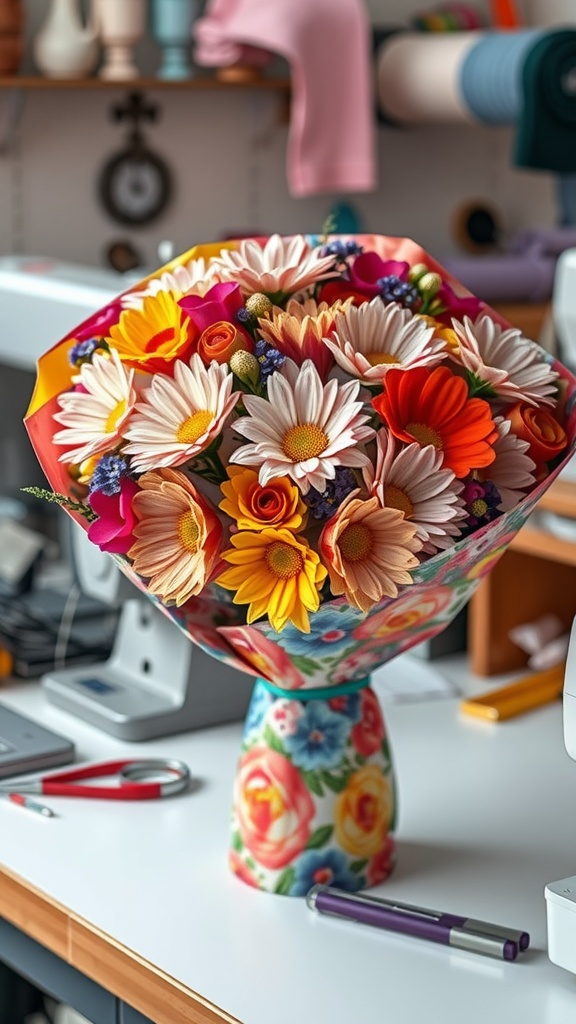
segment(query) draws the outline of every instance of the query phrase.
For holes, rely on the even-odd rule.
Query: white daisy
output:
[[[357,400],[360,386],[355,380],[341,386],[335,379],[324,385],[312,361],[306,359],[301,368],[286,359],[282,371],[272,375],[268,382],[268,400],[256,396],[244,395],[244,405],[249,415],[238,418],[233,429],[253,442],[237,449],[230,458],[230,462],[259,466],[259,482],[263,486],[276,477],[289,475],[305,494],[311,487],[324,491],[327,480],[334,479],[337,466],[364,467],[369,463],[368,457],[358,446],[372,438],[376,432],[365,424],[370,415],[362,411],[363,403]]]
[[[384,428],[377,434],[377,458],[375,472],[371,465],[364,473],[365,483],[372,494],[377,496],[382,507],[392,507],[401,510],[407,519],[415,525],[417,535],[423,543],[423,552],[430,553],[451,547],[462,532],[458,523],[466,517],[464,503],[460,497],[464,485],[451,470],[443,467],[443,453],[430,445],[423,447],[414,443],[399,448],[398,443]]]
[[[196,352],[192,357],[189,366],[180,360],[174,364],[174,378],[158,373],[153,377],[151,386],[143,391],[142,400],[136,404],[133,417],[124,435],[130,443],[123,450],[130,456],[132,468],[138,472],[165,467],[178,466],[193,458],[207,447],[220,434],[241,392],[232,392],[233,375],[229,373],[227,364],[220,365],[213,361],[207,369]]]
[[[484,313],[473,322],[466,316],[461,323],[456,320],[452,321],[459,343],[458,352],[451,353],[451,357],[462,364],[478,381],[485,384],[487,392],[497,396],[505,402],[525,401],[533,405],[555,405],[556,381],[559,375],[544,358],[541,350],[534,342],[524,337],[519,329],[513,328],[504,329]]]
[[[116,351],[111,349],[109,356],[95,352],[91,363],[82,364],[80,371],[73,379],[73,383],[80,386],[77,390],[66,392],[58,396],[58,403],[62,411],[55,414],[54,419],[65,426],[55,434],[53,440],[55,444],[67,446],[67,450],[59,457],[59,461],[79,464],[87,459],[113,450],[120,443],[123,428],[132,413],[138,395],[133,385],[135,371],[125,368]]]
[[[341,367],[349,374],[370,383],[380,383],[390,366],[400,369],[422,365],[435,366],[444,359],[447,347],[445,341],[438,336],[434,337],[435,330],[421,318],[395,303],[385,305],[378,296],[370,301],[336,314],[332,337],[322,339]]]
[[[214,257],[214,265],[221,281],[236,281],[245,295],[260,292],[271,294],[290,294],[308,287],[334,274],[334,256],[320,257],[318,247],[312,248],[302,235],[284,238],[275,233],[263,245],[252,239],[242,240],[236,250],[223,249],[218,257]]]
[[[163,273],[159,277],[148,280],[143,288],[126,294],[121,297],[122,308],[143,309],[143,301],[146,296],[155,296],[161,291],[170,291],[178,298],[188,294],[204,295],[208,289],[218,282],[216,269],[211,261],[207,263],[204,258],[197,258]]]
[[[501,498],[498,508],[505,513],[515,507],[522,498],[531,490],[535,483],[533,472],[537,466],[527,453],[530,446],[528,442],[520,439],[512,432],[510,420],[496,416],[495,421],[499,438],[492,444],[496,455],[494,462],[486,469],[475,474],[482,481],[489,480],[496,486]]]

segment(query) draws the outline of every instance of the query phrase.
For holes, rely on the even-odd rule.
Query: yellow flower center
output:
[[[114,408],[109,414],[106,420],[104,432],[107,434],[113,432],[117,424],[126,411],[126,401],[123,399],[118,402]]]
[[[187,552],[195,554],[198,550],[200,535],[200,530],[196,519],[191,511],[186,511],[180,515],[177,525],[177,532],[179,541],[182,548]]]
[[[397,509],[403,512],[407,519],[413,515],[414,511],[414,507],[407,494],[402,490],[392,485],[384,487],[384,502],[385,506]]]
[[[478,518],[482,518],[486,514],[488,510],[488,505],[484,499],[478,498],[472,502],[471,509],[474,516]]]
[[[293,462],[302,462],[320,455],[328,447],[328,437],[320,427],[313,423],[297,424],[288,430],[282,441],[282,449],[285,455]]]
[[[398,364],[399,360],[389,353],[375,351],[370,353],[366,353],[365,357],[371,366],[376,366],[382,364]]]
[[[443,450],[443,441],[439,434],[431,427],[425,424],[417,423],[410,423],[406,425],[406,432],[412,435],[419,444],[423,447],[427,445],[432,445],[438,450]]]
[[[198,410],[186,419],[179,427],[176,435],[178,442],[186,444],[194,444],[206,431],[213,419],[213,413],[207,410]]]
[[[368,555],[372,547],[372,535],[370,529],[365,525],[361,523],[354,523],[346,527],[339,539],[339,548],[344,559],[350,562],[356,562],[364,560]]]
[[[303,568],[303,558],[299,551],[291,545],[279,541],[273,543],[267,548],[265,558],[266,564],[270,572],[280,578],[287,580],[292,578],[298,574]]]

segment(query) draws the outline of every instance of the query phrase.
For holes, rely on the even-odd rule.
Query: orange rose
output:
[[[275,478],[264,486],[259,485],[257,471],[236,466],[231,466],[226,469],[231,482],[221,483],[221,489],[226,498],[218,505],[225,513],[236,520],[239,529],[261,530],[267,527],[282,527],[294,531],[301,529],[306,516],[306,506],[301,499],[299,489],[286,477]]]
[[[256,862],[271,870],[285,867],[303,851],[310,836],[310,823],[315,813],[314,803],[298,771],[286,757],[266,747],[253,746],[241,759],[238,767],[234,803],[241,837],[246,847]]]
[[[377,854],[384,846],[392,818],[394,798],[391,782],[384,776],[377,765],[367,764],[351,776],[346,787],[337,799],[335,807],[335,838],[342,848],[355,857],[370,858]]]
[[[253,352],[253,344],[247,335],[237,329],[232,323],[225,321],[219,321],[204,329],[198,341],[197,350],[203,360],[208,364],[213,360],[220,364],[227,363],[234,352],[241,350]]]
[[[551,461],[567,447],[567,437],[564,430],[552,413],[544,409],[534,407],[524,402],[518,402],[507,412],[507,418],[511,421],[513,434],[530,444],[528,453],[536,464]]]

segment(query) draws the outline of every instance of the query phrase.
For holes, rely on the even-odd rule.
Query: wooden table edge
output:
[[[158,1024],[240,1024],[239,1020],[187,987],[115,939],[29,883],[10,869],[0,865],[0,916],[106,990]]]

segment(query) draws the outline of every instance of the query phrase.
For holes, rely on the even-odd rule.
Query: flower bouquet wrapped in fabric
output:
[[[125,573],[203,650],[257,676],[235,782],[230,863],[238,877],[257,888],[298,896],[320,880],[351,890],[382,882],[393,866],[396,786],[384,721],[370,681],[371,670],[447,626],[503,551],[570,454],[575,434],[575,380],[559,363],[464,289],[423,249],[408,239],[373,236],[312,238],[276,236],[195,247],[92,316],[42,358],[26,427],[53,491],[45,492],[85,525],[90,540],[114,557]]]

